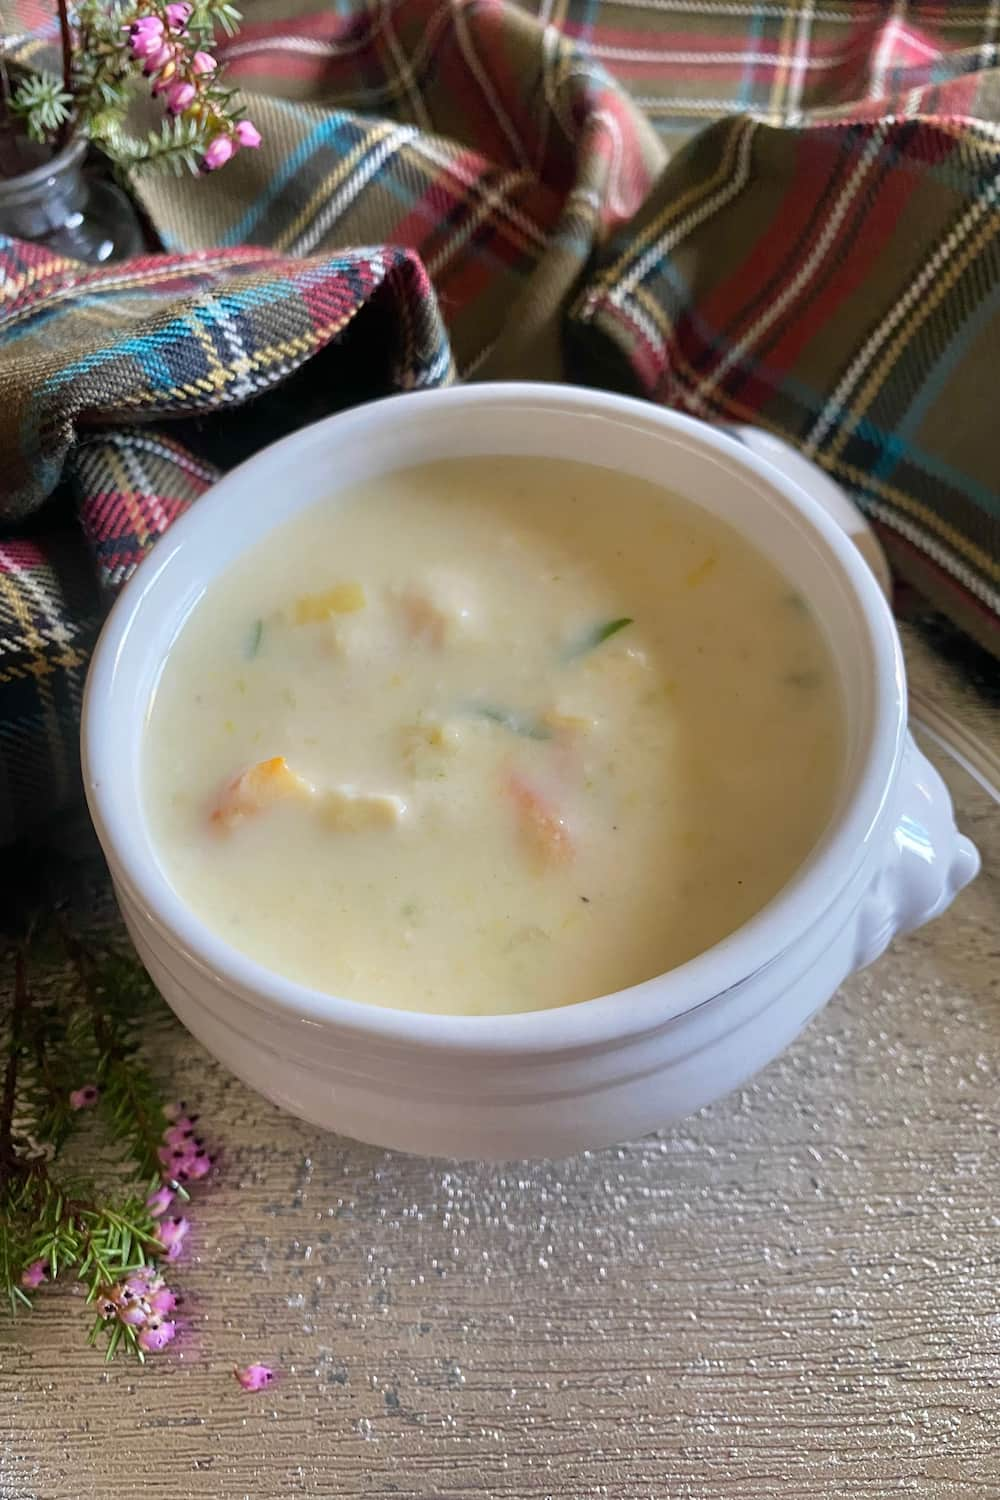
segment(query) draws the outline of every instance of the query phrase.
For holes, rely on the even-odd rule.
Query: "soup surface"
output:
[[[596,467],[547,459],[474,458],[399,471],[295,518],[239,560],[199,601],[169,654],[147,720],[144,770],[150,827],[174,887],[211,928],[268,967],[320,990],[372,1003],[436,1012],[495,1013],[558,1006],[618,990],[679,965],[734,930],[778,892],[815,843],[831,812],[842,761],[841,701],[833,663],[809,608],[774,568],[730,527],[655,486]]]

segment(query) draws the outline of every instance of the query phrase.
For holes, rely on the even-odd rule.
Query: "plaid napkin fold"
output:
[[[470,378],[575,379],[633,391],[710,419],[756,423],[788,438],[833,475],[872,518],[898,572],[983,643],[1000,654],[1000,461],[995,454],[993,372],[1000,344],[1000,10],[995,3],[655,0],[538,0],[538,12],[493,0],[342,0],[335,11],[296,0],[250,0],[242,33],[220,49],[265,139],[210,179],[139,178],[133,188],[168,253],[90,270],[24,243],[0,243],[0,840],[26,832],[79,796],[76,735],[85,665],[107,600],[170,522],[249,446],[364,396]],[[41,0],[21,0],[17,55],[37,65],[52,42],[53,22]]]

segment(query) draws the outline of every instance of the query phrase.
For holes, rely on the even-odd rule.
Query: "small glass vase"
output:
[[[130,200],[115,184],[86,165],[88,143],[78,138],[55,155],[46,157],[44,149],[20,143],[20,158],[28,164],[28,169],[13,176],[0,176],[0,234],[41,243],[62,255],[96,265],[111,262],[139,253],[144,247],[142,228]]]

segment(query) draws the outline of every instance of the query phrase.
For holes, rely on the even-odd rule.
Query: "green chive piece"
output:
[[[539,721],[490,704],[471,704],[468,711],[475,716],[497,724],[520,736],[537,740],[546,740],[551,738],[551,731]]]
[[[258,655],[260,648],[264,631],[264,623],[262,619],[258,618],[254,623],[249,636],[247,650],[247,655],[248,659],[253,659]]]
[[[574,660],[592,651],[626,627],[634,623],[632,617],[622,617],[604,623],[594,627],[578,640],[575,644],[568,648],[564,660],[569,661]]]

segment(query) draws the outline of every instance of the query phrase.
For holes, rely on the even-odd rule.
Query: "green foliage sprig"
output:
[[[253,123],[245,118],[235,90],[228,87],[213,50],[218,33],[235,34],[241,17],[229,0],[82,0],[70,11],[66,0],[58,0],[63,64],[62,78],[45,71],[24,75],[13,87],[6,107],[31,141],[61,147],[73,129],[99,145],[113,161],[128,169],[164,166],[177,170],[210,171],[222,166],[239,150],[259,147],[261,137]],[[144,84],[163,104],[166,116],[158,129],[138,133],[130,127],[130,114]]]
[[[23,122],[26,135],[36,143],[43,144],[55,138],[72,118],[73,96],[64,89],[62,80],[52,73],[42,71],[20,81],[12,97],[10,111]]]
[[[177,1257],[188,1228],[187,1219],[163,1216],[176,1198],[187,1199],[183,1179],[205,1176],[210,1162],[182,1106],[165,1107],[138,1051],[156,994],[139,963],[114,949],[92,950],[66,929],[58,929],[67,985],[58,993],[33,994],[28,963],[38,941],[31,935],[15,954],[10,995],[0,1015],[0,1284],[13,1312],[33,1306],[32,1293],[48,1281],[67,1274],[83,1282],[96,1313],[89,1337],[105,1339],[108,1358],[124,1347],[141,1359],[173,1339],[175,1295],[164,1284],[161,1265]],[[67,1149],[92,1110],[101,1120],[116,1156],[111,1189],[65,1165]]]

